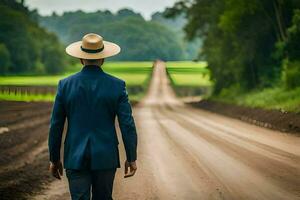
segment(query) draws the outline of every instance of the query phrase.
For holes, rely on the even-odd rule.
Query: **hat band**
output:
[[[103,47],[99,49],[89,49],[83,48],[81,45],[81,50],[87,53],[98,53],[104,50],[104,44]]]

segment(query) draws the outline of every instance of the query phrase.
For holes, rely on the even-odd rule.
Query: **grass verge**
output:
[[[253,91],[245,93],[237,92],[230,91],[224,92],[217,96],[212,96],[208,98],[208,99],[226,103],[244,106],[254,108],[260,108],[269,110],[272,109],[285,111],[297,113],[300,113],[300,87],[291,90],[287,90],[282,87],[276,87],[274,88],[268,88],[266,89]]]

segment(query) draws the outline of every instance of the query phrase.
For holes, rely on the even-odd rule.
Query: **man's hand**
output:
[[[134,176],[135,173],[137,169],[136,163],[135,161],[133,162],[128,162],[126,159],[125,164],[125,173],[124,178],[128,178],[129,177]],[[128,172],[128,167],[130,170],[129,174]]]
[[[52,176],[53,176],[58,179],[61,180],[61,176],[63,176],[63,167],[61,161],[59,161],[54,163],[50,162],[49,171],[51,172]]]

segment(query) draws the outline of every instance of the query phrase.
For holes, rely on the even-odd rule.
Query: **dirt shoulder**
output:
[[[265,110],[256,108],[252,108],[223,103],[210,100],[202,100],[198,102],[187,103],[191,106],[209,111],[227,116],[241,120],[259,126],[284,132],[296,134],[300,136],[300,114],[278,111],[280,110]]]

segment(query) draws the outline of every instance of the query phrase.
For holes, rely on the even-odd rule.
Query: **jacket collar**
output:
[[[92,73],[90,74],[97,73],[103,73],[103,70],[100,66],[96,65],[86,65],[82,68],[81,72],[84,73]]]

